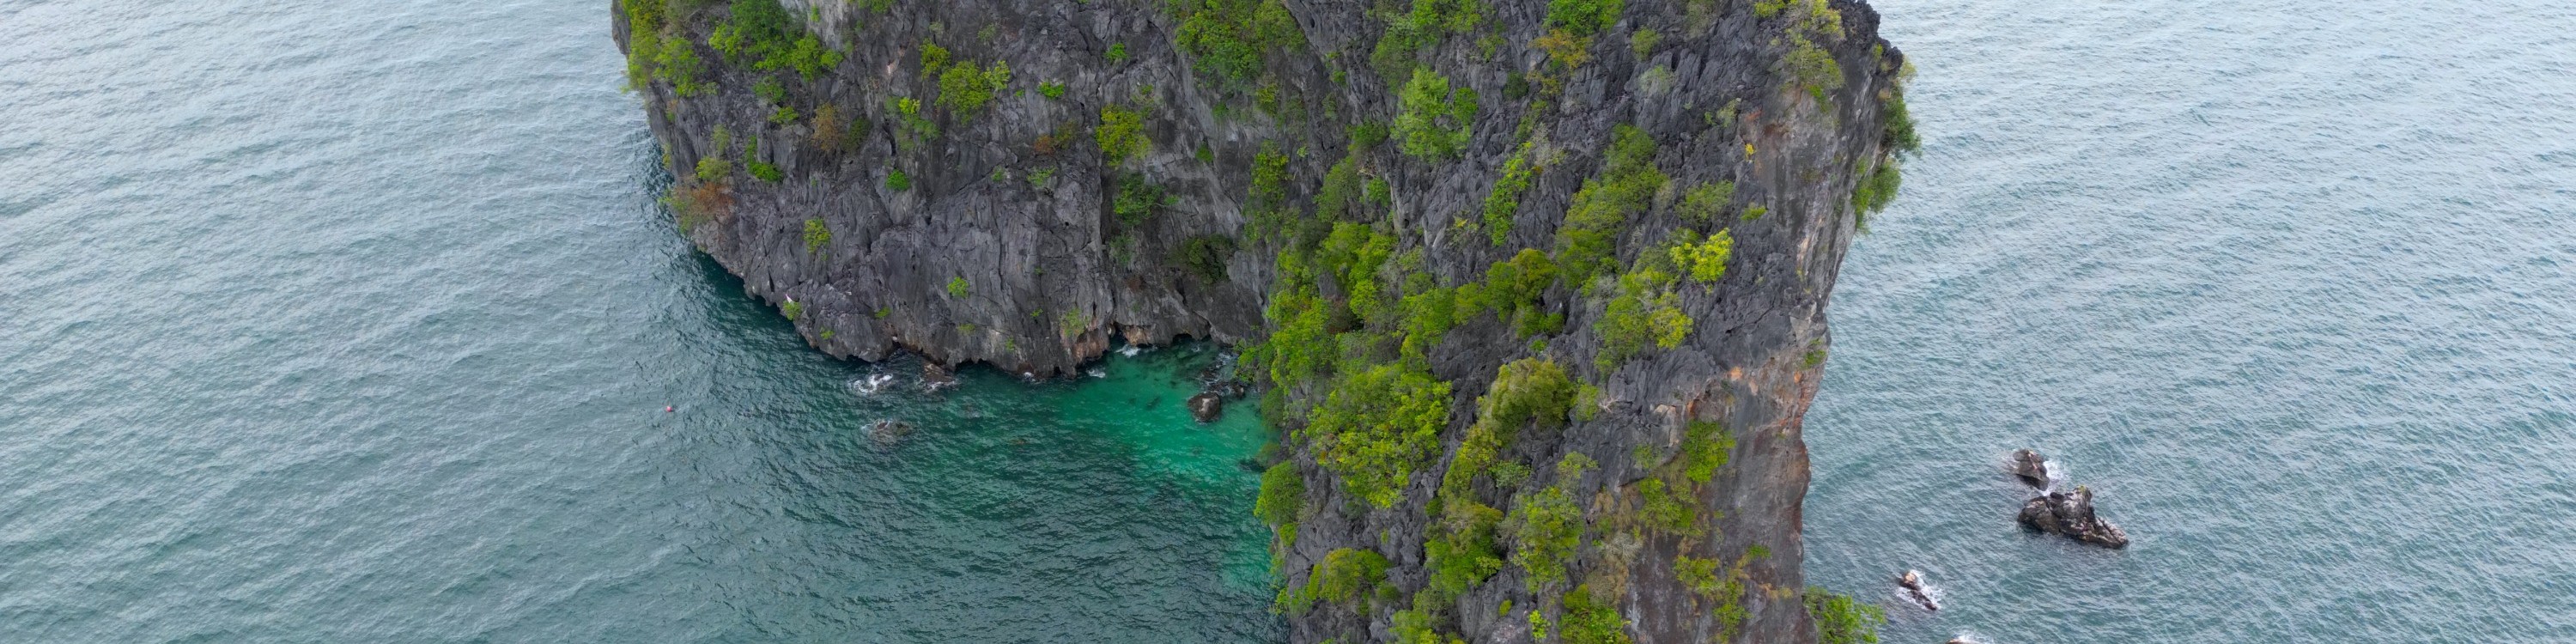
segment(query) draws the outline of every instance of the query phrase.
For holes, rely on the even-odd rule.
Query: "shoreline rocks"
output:
[[[2022,508],[2017,518],[2023,526],[2040,532],[2065,536],[2083,542],[2117,549],[2124,548],[2130,542],[2124,531],[2097,516],[2094,511],[2092,491],[2088,487],[2078,486],[2072,492],[2054,492],[2030,499]]]

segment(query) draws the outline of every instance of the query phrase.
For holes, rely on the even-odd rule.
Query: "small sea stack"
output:
[[[2046,461],[2043,455],[2031,449],[2017,449],[2010,455],[2012,472],[2025,483],[2033,487],[2045,490],[2050,484]]]
[[[1915,570],[1908,570],[1897,577],[1897,582],[1900,587],[1905,590],[1908,597],[1913,601],[1929,611],[1937,611],[1941,608],[1928,590],[1922,574]]]
[[[2130,542],[2124,531],[2097,516],[2094,511],[2092,490],[2084,486],[2076,486],[2072,492],[2053,492],[2032,499],[2025,503],[2018,516],[2019,522],[2025,527],[2045,533],[2061,535],[2083,542],[2113,548],[2123,548]]]

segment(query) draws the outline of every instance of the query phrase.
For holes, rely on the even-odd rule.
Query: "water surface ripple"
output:
[[[971,371],[961,389],[926,395],[912,370],[835,362],[805,348],[781,320],[681,242],[651,200],[660,174],[636,99],[624,94],[604,2],[38,2],[0,0],[0,330],[0,642],[939,642],[1268,641],[1281,629],[1267,609],[1265,531],[1248,516],[1256,476],[1237,467],[1263,440],[1249,407],[1213,428],[1192,424],[1181,405],[1194,357],[1175,349],[1106,365],[1110,378],[1028,387],[1001,375]],[[917,423],[914,434],[881,444],[863,428],[885,417]],[[878,372],[903,376],[873,397],[850,385]]]
[[[1928,138],[1900,200],[1853,250],[1832,305],[1835,346],[1807,431],[1816,473],[1806,514],[1811,578],[1896,605],[1889,577],[1910,566],[1928,571],[1948,600],[1938,617],[1896,608],[1890,642],[1934,642],[1965,632],[1991,642],[2565,642],[2576,638],[2576,240],[2576,38],[2576,5],[2549,0],[2033,3],[1879,0],[1887,35],[1918,61],[1910,104]],[[2006,451],[2028,445],[2050,454],[2136,539],[2126,552],[2105,552],[2020,534],[2010,517],[2025,494],[2000,471]]]
[[[1254,477],[1234,466],[1262,441],[1248,409],[1201,429],[1178,408],[1197,356],[1182,348],[1109,363],[1106,378],[1031,387],[982,371],[947,393],[922,393],[905,365],[840,364],[817,355],[677,238],[650,200],[661,179],[598,2],[0,2],[0,395],[0,640],[50,642],[1036,642],[1269,640],[1262,529],[1247,518]],[[1837,344],[1808,432],[1817,472],[1808,512],[1812,578],[1894,604],[1886,578],[1906,566],[1929,570],[1948,603],[1938,616],[1894,608],[1891,643],[1975,633],[1990,642],[2559,642],[2576,629],[2576,286],[2565,222],[2576,196],[2576,9],[2554,2],[2014,3],[1882,0],[1888,32],[1921,62],[1912,102],[1929,138],[1903,197],[1853,253],[1834,307]],[[2107,553],[2020,534],[2008,519],[2023,493],[1999,473],[2001,454],[2021,445],[2048,450],[2138,538],[2131,550]],[[887,417],[914,421],[917,432],[881,442],[865,428]],[[883,373],[900,378],[872,396],[856,385]]]

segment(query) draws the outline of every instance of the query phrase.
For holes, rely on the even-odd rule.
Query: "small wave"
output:
[[[1896,590],[1897,596],[1906,602],[1931,611],[1940,611],[1943,605],[1942,591],[1938,586],[1929,581],[1928,576],[1917,570],[1908,570],[1905,574],[1900,576]]]
[[[1144,352],[1143,348],[1133,345],[1129,345],[1118,350],[1119,354],[1126,357],[1134,357]]]
[[[1106,378],[1108,375],[1104,369],[1095,368],[1087,371],[1086,374],[1091,377],[1096,378]]]
[[[874,374],[861,378],[852,380],[848,384],[849,389],[854,393],[865,396],[878,394],[887,385],[896,378],[888,374]]]

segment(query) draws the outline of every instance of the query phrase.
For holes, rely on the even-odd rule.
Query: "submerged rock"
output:
[[[871,441],[880,447],[891,447],[898,444],[915,430],[914,426],[901,420],[886,419],[877,421],[869,425],[868,432]]]
[[[2018,449],[2011,454],[2011,463],[2014,474],[2027,484],[2044,490],[2049,487],[2049,478],[2045,458],[2039,453],[2030,449]]]
[[[1212,423],[1220,417],[1223,407],[1223,397],[1213,391],[1203,391],[1186,400],[1186,405],[1193,416],[1199,423]]]
[[[923,365],[923,384],[926,390],[935,391],[957,384],[957,379],[952,369],[935,362],[925,361]]]
[[[2092,500],[2093,494],[2087,487],[2078,486],[2071,492],[2053,492],[2027,501],[2018,515],[2019,522],[2026,527],[2042,532],[2064,536],[2088,543],[2114,548],[2124,548],[2130,540],[2121,529],[2096,516]]]

